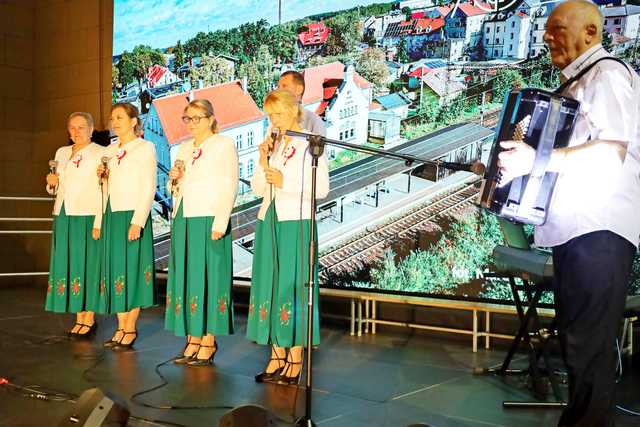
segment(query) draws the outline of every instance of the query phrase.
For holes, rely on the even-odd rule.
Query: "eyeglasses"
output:
[[[191,122],[192,123],[196,125],[199,124],[202,119],[205,119],[210,117],[208,116],[195,116],[191,117],[187,116],[182,116],[182,119],[183,123],[188,124]]]

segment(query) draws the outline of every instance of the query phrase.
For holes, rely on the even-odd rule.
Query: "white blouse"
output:
[[[63,146],[56,151],[55,159],[58,163],[57,168],[59,179],[53,211],[53,215],[59,215],[64,202],[65,214],[72,216],[79,216],[98,215],[101,209],[101,201],[99,185],[99,180],[96,174],[96,170],[105,151],[105,147],[92,143],[79,150],[72,158],[72,146]],[[47,188],[48,193],[53,194],[52,190]]]
[[[270,159],[270,164],[272,168],[280,170],[283,175],[283,188],[269,185],[266,181],[264,170],[259,163],[251,181],[251,186],[256,195],[264,197],[257,217],[262,220],[273,198],[274,199],[278,221],[310,219],[311,185],[311,155],[307,152],[308,142],[304,139],[293,137],[286,148],[284,142],[280,142],[275,148],[274,152]],[[325,198],[329,192],[329,179],[328,166],[325,153],[318,159],[316,198],[320,199]]]
[[[107,182],[103,187],[105,199],[108,199],[113,212],[134,210],[131,223],[143,228],[151,211],[156,190],[157,172],[157,164],[154,144],[148,141],[138,138],[124,145],[120,150],[117,143],[107,147],[105,156],[109,157],[108,166],[109,173]],[[96,216],[96,223],[100,220]]]
[[[234,141],[230,137],[214,135],[204,141],[199,147],[195,147],[194,140],[185,141],[180,145],[176,159],[184,161],[184,174],[177,184],[174,193],[176,207],[182,203],[184,217],[214,216],[212,231],[223,233],[226,231],[236,198],[238,186],[238,156]],[[171,179],[167,184],[168,191],[172,190]],[[174,209],[174,217],[178,209]]]

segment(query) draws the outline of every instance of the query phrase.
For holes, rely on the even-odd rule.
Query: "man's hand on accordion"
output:
[[[504,150],[498,156],[498,163],[501,173],[500,184],[505,184],[518,177],[529,174],[533,168],[536,152],[531,146],[522,141],[503,141],[499,144]]]

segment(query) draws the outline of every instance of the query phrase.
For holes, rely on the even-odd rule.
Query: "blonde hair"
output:
[[[67,126],[68,126],[71,120],[76,117],[80,117],[84,118],[90,128],[94,129],[94,120],[91,114],[86,112],[73,112],[68,116],[67,121]]]
[[[276,89],[267,94],[264,100],[264,109],[268,114],[274,112],[285,112],[296,116],[296,119],[299,124],[303,123],[304,113],[295,96],[289,91],[281,89]]]
[[[206,99],[195,99],[191,101],[184,109],[182,114],[186,113],[187,109],[192,108],[197,109],[203,112],[207,118],[214,118],[210,128],[213,133],[218,133],[218,125],[215,116],[213,107],[210,101]]]
[[[130,103],[126,102],[119,103],[113,104],[111,108],[111,112],[119,108],[123,109],[130,119],[136,118],[136,124],[134,130],[135,136],[140,136],[142,132],[142,122],[139,116],[139,111],[137,107]]]

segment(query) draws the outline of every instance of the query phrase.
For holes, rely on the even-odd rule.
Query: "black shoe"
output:
[[[121,340],[114,340],[115,336],[117,336],[118,332],[123,332],[124,334],[124,329],[117,329],[111,339],[106,341],[103,343],[103,347],[107,348],[111,348],[119,344],[119,343],[122,339],[124,336],[119,339]]]
[[[113,345],[112,350],[117,352],[122,351],[127,351],[132,349],[133,345],[137,339],[137,331],[132,331],[134,332],[124,332],[122,339],[114,346]],[[128,335],[135,335],[135,337],[128,343],[124,344],[123,342],[124,338]]]
[[[215,341],[213,346],[204,345],[200,344],[200,347],[198,351],[202,348],[212,348],[214,349],[211,355],[206,359],[202,359],[198,358],[196,353],[191,360],[186,363],[189,366],[205,366],[212,365],[216,353],[218,349],[217,343]]]
[[[71,338],[77,340],[87,340],[92,339],[96,332],[98,326],[96,321],[92,325],[80,324],[80,328],[77,333],[73,334]],[[87,332],[81,333],[84,329]]]
[[[278,361],[279,366],[281,361],[283,366],[280,366],[272,372],[268,373],[266,370],[256,375],[254,378],[257,383],[270,382],[275,381],[281,373],[281,372],[287,364],[283,363],[286,362],[286,354],[284,358],[276,357],[270,357],[268,365],[272,361]],[[274,350],[272,354],[276,354]]]
[[[298,385],[299,381],[302,371],[302,358],[300,361],[296,362],[288,360],[285,366],[282,370],[277,380],[278,384],[291,385]],[[290,370],[291,366],[296,366],[300,364],[300,369],[296,376],[290,376],[286,375]]]
[[[186,344],[181,354],[177,356],[173,359],[173,363],[178,364],[187,364],[187,363],[195,358],[198,352],[200,347],[200,343],[193,343],[189,340]],[[187,349],[190,345],[194,345],[198,347],[195,352],[188,356],[184,354]]]

